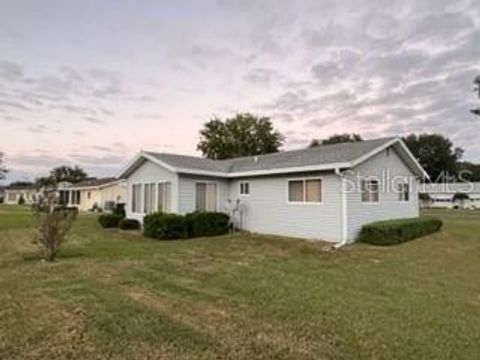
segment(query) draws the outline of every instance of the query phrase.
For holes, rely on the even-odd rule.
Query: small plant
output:
[[[18,200],[18,205],[24,205],[25,203],[25,199],[23,195],[20,195],[19,199]]]
[[[119,223],[119,228],[123,230],[139,230],[140,228],[140,223],[138,220],[134,219],[130,219],[124,218]]]
[[[100,225],[104,228],[114,228],[118,227],[120,222],[123,218],[119,215],[113,214],[103,214],[98,217],[98,221]]]
[[[126,217],[125,204],[126,203],[116,203],[114,208],[113,209],[112,213],[116,215],[118,215],[124,218]]]
[[[76,210],[67,209],[59,204],[58,199],[52,194],[40,198],[32,207],[36,222],[34,240],[42,246],[45,260],[50,261],[54,261],[66,236],[78,214]]]

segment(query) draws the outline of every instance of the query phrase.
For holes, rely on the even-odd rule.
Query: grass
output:
[[[389,248],[357,244],[338,251],[325,251],[323,244],[265,236],[241,234],[221,237],[164,242],[147,239],[136,233],[100,229],[93,215],[80,216],[57,262],[47,263],[38,260],[37,249],[31,241],[28,214],[24,208],[2,206],[0,214],[0,358],[16,359],[71,358],[94,359],[170,359],[273,359],[417,359],[476,358],[480,352],[480,212],[431,211],[445,220],[445,231],[425,238]]]

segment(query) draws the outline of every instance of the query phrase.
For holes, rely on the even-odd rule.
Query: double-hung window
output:
[[[240,195],[249,195],[250,193],[250,189],[249,182],[241,182],[240,185]]]
[[[195,209],[198,211],[216,211],[217,207],[217,188],[215,183],[200,183],[196,183],[196,185]]]
[[[365,179],[367,180],[362,180],[361,184],[362,188],[361,190],[362,192],[362,202],[367,203],[378,203],[379,201],[379,181],[375,179]]]
[[[164,212],[169,212],[170,210],[171,196],[171,183],[168,182],[158,183],[157,194],[157,211]]]
[[[132,187],[132,200],[131,205],[132,203],[132,207],[131,209],[133,213],[141,213],[141,205],[142,185],[140,184],[133,184]]]
[[[144,184],[144,209],[143,209],[145,214],[149,214],[155,211],[155,183]]]
[[[303,179],[301,180],[292,180],[288,181],[288,201],[291,203],[322,203],[322,179]]]
[[[408,183],[400,183],[397,188],[399,196],[399,201],[406,202],[408,202],[410,198],[410,188]]]

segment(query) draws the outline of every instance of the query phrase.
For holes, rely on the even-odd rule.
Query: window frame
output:
[[[398,201],[402,203],[409,203],[411,199],[411,189],[410,184],[406,181],[402,182],[397,184],[398,200]],[[405,192],[405,188],[406,186],[406,190]]]
[[[361,187],[360,191],[361,199],[361,203],[364,205],[371,205],[375,206],[380,204],[380,181],[378,178],[374,177],[366,177],[361,179]],[[377,192],[378,196],[377,197],[377,201],[373,201],[369,200],[368,201],[364,201],[363,196],[364,192],[363,191],[363,182],[373,182],[374,180],[377,184],[378,188],[377,187]]]
[[[314,177],[310,177],[290,178],[286,179],[286,200],[287,204],[292,205],[304,205],[309,206],[311,205],[316,206],[324,204],[324,177],[315,176]],[[320,194],[321,199],[319,202],[315,201],[306,201],[306,182],[313,180],[319,180],[321,185]],[[290,201],[290,182],[298,182],[302,181],[303,192],[302,201]]]
[[[160,212],[171,213],[172,211],[172,182],[167,180],[163,180],[161,181],[157,181],[155,184],[155,189],[156,194],[155,201],[155,210],[156,212]],[[167,210],[168,211],[163,211],[165,210],[159,208],[159,188],[161,184],[163,185],[162,194],[163,205],[165,204],[165,200],[167,192],[167,185],[169,185],[169,191],[170,191],[168,200],[170,203],[166,206]]]
[[[145,213],[141,212],[143,211],[144,196],[143,191],[144,193],[144,184],[146,183],[140,182],[136,182],[131,184],[131,210],[132,214],[138,214],[140,215]],[[139,185],[140,189],[139,193],[140,195],[138,200],[138,204],[135,204],[136,206],[134,207],[134,202],[133,200],[135,196],[134,187]],[[141,211],[135,211],[137,210],[137,209]]]
[[[247,197],[250,196],[250,182],[248,181],[241,181],[239,184],[239,195],[243,197]],[[245,185],[248,190],[249,191],[245,192]],[[243,193],[242,191],[243,189]]]
[[[203,181],[199,180],[194,182],[194,190],[193,207],[193,211],[218,212],[220,207],[219,198],[219,182],[217,181],[209,181],[207,180]],[[206,185],[210,184],[214,184],[216,189],[215,194],[215,208],[214,210],[210,210],[204,209],[206,210],[198,210],[197,207],[197,184],[204,184]]]

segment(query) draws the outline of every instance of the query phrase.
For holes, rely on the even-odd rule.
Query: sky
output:
[[[93,176],[115,175],[140,150],[200,155],[196,149],[202,124],[215,116],[226,118],[242,111],[269,117],[286,138],[284,150],[305,147],[312,138],[324,138],[335,133],[355,132],[369,138],[425,132],[443,133],[464,149],[467,160],[480,162],[480,118],[468,112],[479,102],[473,91],[473,80],[480,72],[480,1],[402,0],[224,1],[68,0],[16,1],[0,0],[0,148],[11,171],[6,181],[27,180],[46,174],[52,167],[64,164],[82,166]]]

